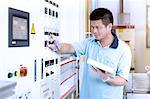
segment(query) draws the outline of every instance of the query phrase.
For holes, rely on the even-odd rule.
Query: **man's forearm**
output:
[[[61,43],[60,46],[59,53],[74,53],[75,51],[72,45],[67,43]]]
[[[127,84],[127,81],[123,78],[119,76],[114,77],[116,78],[111,78],[106,82],[112,85],[119,86],[123,86]]]

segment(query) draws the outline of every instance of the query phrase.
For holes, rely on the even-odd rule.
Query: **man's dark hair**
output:
[[[113,23],[113,16],[111,11],[105,8],[98,8],[93,11],[92,12],[90,15],[90,20],[92,21],[101,19],[103,24],[106,26],[110,23],[114,24]]]

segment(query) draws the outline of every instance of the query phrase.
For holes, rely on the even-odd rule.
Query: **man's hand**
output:
[[[52,36],[51,35],[50,40],[47,45],[52,51],[57,52],[60,50],[60,45],[59,41],[57,37]]]
[[[110,80],[111,76],[109,75],[112,75],[100,69],[93,66],[92,67],[92,68],[95,72],[96,70],[96,72],[104,82],[108,82],[106,81]]]

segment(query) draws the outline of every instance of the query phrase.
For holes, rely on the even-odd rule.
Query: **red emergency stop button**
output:
[[[21,67],[20,70],[20,76],[23,77],[23,76],[27,76],[28,71],[27,67]]]

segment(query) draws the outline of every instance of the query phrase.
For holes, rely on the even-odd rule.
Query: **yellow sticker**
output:
[[[32,23],[31,34],[36,34],[35,31],[34,23]]]

